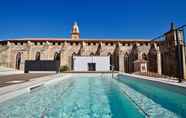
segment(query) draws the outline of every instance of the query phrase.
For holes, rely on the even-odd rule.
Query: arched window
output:
[[[124,68],[126,73],[129,73],[129,54],[126,52],[124,56]]]
[[[55,52],[54,56],[54,60],[58,60],[59,62],[60,58],[60,53],[59,52]]]
[[[38,60],[39,62],[40,58],[40,52],[36,52],[35,59],[36,60]]]
[[[110,70],[112,70],[113,62],[113,57],[111,53],[110,52],[106,55],[110,56]]]
[[[129,60],[130,58],[129,62],[130,64],[129,70],[130,72],[128,73],[130,73],[134,72],[134,63],[137,59],[138,61],[138,52],[139,54],[138,48],[136,44],[134,44],[131,51],[129,55]]]
[[[148,54],[148,69],[150,72],[154,72],[157,73],[157,51],[154,46],[153,44],[152,44]]]
[[[71,58],[71,70],[74,70],[74,61],[73,56],[74,56],[78,55],[74,52],[73,51]]]
[[[134,44],[132,49],[131,52],[132,59],[133,61],[138,60],[138,48],[136,44]]]
[[[144,52],[142,55],[142,58],[143,60],[147,60],[147,56]]]
[[[16,56],[16,69],[20,70],[18,69],[20,69],[21,59],[21,52],[18,52]]]
[[[91,51],[90,56],[94,56],[94,53],[92,52]]]
[[[77,55],[74,51],[72,54],[72,56],[76,56]]]

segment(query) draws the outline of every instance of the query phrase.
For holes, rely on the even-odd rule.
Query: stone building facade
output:
[[[25,60],[51,60],[55,59],[60,60],[61,66],[66,65],[73,71],[73,62],[72,58],[74,55],[77,56],[110,56],[110,65],[112,65],[116,71],[120,71],[128,73],[139,72],[151,72],[155,73],[168,75],[173,76],[178,76],[177,67],[177,59],[176,46],[177,44],[175,40],[175,32],[172,26],[171,30],[165,34],[165,40],[161,41],[144,40],[124,39],[80,39],[80,34],[79,29],[77,23],[75,23],[72,28],[71,39],[55,38],[26,38],[20,39],[6,40],[0,41],[0,65],[2,66],[24,70],[24,64]],[[181,30],[178,37],[181,42],[183,39]],[[185,65],[185,60],[182,59],[183,65]]]

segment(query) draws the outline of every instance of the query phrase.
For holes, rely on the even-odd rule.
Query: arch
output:
[[[132,48],[131,52],[129,56],[131,56],[131,58],[133,61],[138,60],[138,48],[136,44],[134,44]]]
[[[39,61],[40,59],[40,52],[38,51],[37,53],[36,51],[35,60]]]
[[[71,70],[74,70],[74,61],[73,56],[74,56],[78,55],[74,52],[73,51],[71,58]]]
[[[151,43],[150,46],[150,48],[155,49],[155,47],[154,43]]]
[[[106,55],[109,56],[113,54],[110,52]]]
[[[60,53],[59,52],[55,52],[54,55],[54,60],[60,61]]]
[[[95,53],[96,56],[100,56],[101,50],[101,45],[100,42]]]
[[[112,70],[113,61],[113,57],[112,53],[109,52],[107,55],[108,56],[110,56],[110,70]]]
[[[94,56],[94,53],[92,52],[91,51],[90,56]]]
[[[16,55],[16,69],[20,70],[18,69],[20,69],[21,59],[21,52],[18,52]]]
[[[76,56],[78,55],[74,52],[73,51],[72,56]]]
[[[120,53],[119,43],[117,43],[116,42],[115,47],[113,54],[113,60],[114,70],[119,71],[119,51]]]
[[[157,73],[157,50],[156,50],[154,45],[152,44],[151,43],[151,47],[148,54],[148,65],[147,63],[148,67],[148,70],[151,72]]]
[[[147,60],[148,59],[146,54],[144,52],[142,55],[142,59],[145,60]]]
[[[129,73],[135,72],[134,71],[134,61],[138,60],[138,48],[136,44],[134,44],[131,51],[129,55]]]
[[[129,65],[130,67],[129,62],[129,54],[126,52],[124,56],[124,69],[126,73],[127,73],[131,72],[129,70]]]

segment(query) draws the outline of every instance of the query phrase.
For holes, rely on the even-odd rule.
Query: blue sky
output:
[[[74,21],[78,21],[82,39],[83,38],[148,38],[153,38],[168,30],[170,26],[170,22],[174,22],[178,25],[186,24],[186,13],[185,15],[186,7],[186,0],[0,0],[0,39],[14,38],[29,37],[69,37],[70,35],[71,27]]]

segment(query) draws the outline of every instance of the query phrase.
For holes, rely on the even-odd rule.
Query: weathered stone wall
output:
[[[176,33],[176,32],[177,31],[173,30],[168,32],[165,34],[165,40],[160,43],[160,49],[162,61],[162,74],[170,76],[178,77],[179,76],[178,61],[178,60],[177,43],[176,38],[178,38],[179,41],[183,41],[183,37],[177,37]],[[182,32],[178,32],[179,34]],[[185,65],[184,63],[183,65]]]
[[[4,66],[15,68],[16,62],[16,56],[20,51],[21,55],[21,62],[20,69],[24,70],[24,64],[25,60],[35,60],[36,58],[36,53],[40,51],[40,59],[43,60],[53,60],[56,52],[60,53],[60,57],[61,65],[65,65],[69,66],[70,69],[72,69],[71,64],[72,66],[72,56],[75,55],[86,56],[90,56],[91,54],[99,56],[103,56],[112,55],[112,65],[116,66],[116,70],[127,72],[125,69],[126,68],[125,61],[125,55],[127,54],[129,55],[129,59],[128,61],[130,72],[133,72],[134,68],[133,61],[131,55],[134,51],[133,49],[135,45],[137,47],[136,48],[135,52],[137,56],[138,57],[134,59],[142,59],[142,54],[148,55],[152,42],[148,41],[103,41],[99,40],[95,41],[88,40],[84,41],[75,41],[71,40],[63,41],[33,41],[31,40],[22,42],[21,40],[19,41],[8,41],[8,45],[4,46],[1,46],[0,50],[1,50],[0,54],[2,58],[0,59],[1,65],[4,63]],[[156,45],[154,42],[152,43]],[[4,49],[2,48],[6,48],[6,50]]]

